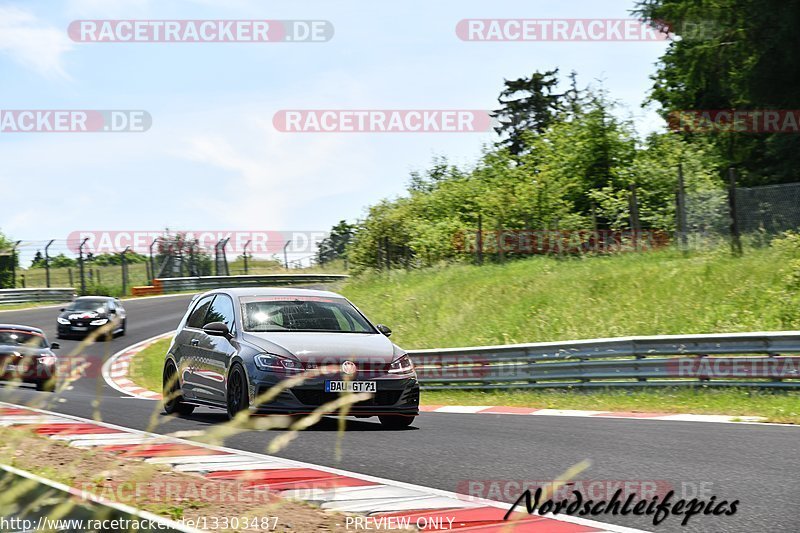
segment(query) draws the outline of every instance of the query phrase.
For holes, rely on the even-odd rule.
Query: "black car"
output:
[[[62,308],[57,320],[57,338],[62,338],[78,336],[82,337],[100,328],[108,327],[109,322],[113,324],[110,333],[124,335],[126,331],[126,313],[119,299],[111,297],[94,296],[78,297],[67,308]]]
[[[325,291],[268,288],[264,289],[220,289],[203,294],[193,300],[179,325],[166,357],[163,375],[165,412],[189,415],[197,405],[225,408],[231,418],[242,410],[268,414],[306,414],[337,398],[344,392],[370,393],[371,397],[352,406],[348,414],[360,417],[378,416],[383,425],[400,428],[410,425],[419,412],[419,386],[414,368],[408,355],[387,338],[392,333],[386,326],[372,324],[354,305],[340,295]],[[269,401],[261,402],[268,391],[285,380],[306,373],[316,375],[283,390]]]
[[[21,325],[7,324],[0,324],[0,380],[34,384],[37,390],[51,392],[55,390],[57,377],[57,358],[52,350],[59,349],[58,343],[49,343],[41,329]]]

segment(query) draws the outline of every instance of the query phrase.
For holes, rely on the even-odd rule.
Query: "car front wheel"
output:
[[[395,415],[383,415],[378,417],[382,425],[388,429],[402,429],[410,426],[413,422],[415,418],[414,416]]]
[[[249,403],[248,390],[244,371],[239,364],[235,364],[231,369],[228,379],[227,388],[227,410],[229,418],[232,419],[240,412],[249,409]]]
[[[162,390],[164,411],[168,414],[188,415],[192,413],[194,409],[194,405],[183,403],[177,371],[173,363],[169,362],[165,367],[163,375],[163,385]]]

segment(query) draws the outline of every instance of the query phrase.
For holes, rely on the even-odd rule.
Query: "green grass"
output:
[[[122,282],[122,271],[121,266],[105,266],[99,267],[87,264],[85,268],[85,274],[87,281],[87,285],[98,285],[110,289],[116,296],[120,295]],[[78,267],[68,268],[50,268],[51,287],[69,287],[80,288],[80,271]],[[46,286],[46,272],[44,268],[17,270],[17,285],[21,288],[24,279],[25,286],[29,288]],[[133,286],[147,285],[147,268],[145,263],[128,264],[128,290]]]
[[[64,302],[47,302],[44,301],[40,302],[28,302],[22,303],[4,304],[0,304],[0,311],[13,310],[20,310],[39,307],[57,305],[58,303],[67,304]]]
[[[791,280],[800,270],[796,248],[749,248],[743,258],[732,257],[726,248],[685,256],[674,249],[649,253],[561,260],[543,257],[485,266],[452,265],[422,270],[369,274],[349,280],[339,289],[375,321],[387,324],[394,330],[393,340],[407,349],[517,343],[638,335],[679,334],[800,329],[800,302]],[[422,403],[450,405],[505,405],[547,408],[765,416],[769,421],[800,423],[800,395],[740,390],[661,390],[635,391],[498,391],[488,392],[456,391],[423,393]],[[163,339],[135,358],[132,367],[133,381],[152,390],[160,391],[163,360],[169,341]]]
[[[172,338],[165,338],[154,343],[142,351],[133,358],[129,367],[129,378],[138,385],[152,391],[161,393],[162,385],[162,375],[165,355],[169,347]]]
[[[763,391],[752,391],[737,389],[710,389],[694,390],[673,389],[624,391],[620,390],[584,391],[427,391],[422,394],[423,403],[427,405],[519,406],[536,408],[594,410],[599,411],[710,414],[722,414],[741,417],[754,416],[764,417],[770,422],[800,424],[800,394]]]
[[[749,249],[743,258],[733,258],[726,249],[684,257],[680,252],[669,250],[648,253],[560,260],[547,257],[536,257],[500,265],[439,267],[432,269],[372,274],[347,281],[341,291],[374,320],[393,328],[393,340],[406,349],[454,347],[641,335],[680,334],[800,329],[800,312],[785,281],[793,258],[774,248]]]

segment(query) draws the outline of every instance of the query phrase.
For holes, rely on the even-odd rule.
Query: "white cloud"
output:
[[[319,229],[306,227],[309,219],[319,221],[317,216],[301,216],[298,212],[309,208],[320,209],[327,197],[350,192],[366,185],[369,174],[367,168],[369,159],[367,147],[345,136],[327,135],[294,136],[276,132],[268,120],[247,120],[247,114],[241,113],[233,122],[243,126],[236,131],[228,129],[222,135],[202,133],[186,137],[185,149],[178,155],[189,160],[222,170],[219,192],[210,203],[208,193],[198,198],[195,208],[207,211],[209,217],[231,227],[270,229]]]
[[[0,53],[7,55],[23,66],[33,70],[46,77],[54,77],[69,78],[63,64],[63,55],[73,48],[73,44],[69,39],[64,28],[59,28],[43,23],[31,12],[14,7],[0,6]]]
[[[141,15],[149,10],[154,3],[150,0],[69,0],[66,11],[71,15],[80,18],[132,18]]]

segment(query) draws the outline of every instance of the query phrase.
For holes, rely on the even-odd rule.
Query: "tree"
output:
[[[329,236],[324,239],[319,243],[316,255],[318,264],[324,264],[334,260],[347,257],[347,247],[351,242],[353,238],[355,227],[344,220],[332,227]]]
[[[562,109],[562,100],[565,95],[554,93],[558,83],[558,69],[541,73],[537,71],[528,78],[521,78],[511,81],[505,79],[503,90],[498,99],[502,107],[494,112],[499,124],[494,130],[503,138],[499,144],[509,149],[510,153],[515,156],[521,155],[527,147],[522,137],[524,132],[543,133],[554,120]]]
[[[14,270],[18,265],[18,257],[13,252],[13,242],[6,238],[6,236],[0,231],[0,288],[4,288],[11,287],[14,276]]]
[[[30,268],[45,268],[45,259],[43,255],[38,249],[31,263]]]
[[[61,253],[56,256],[50,258],[50,266],[53,268],[66,268],[73,267],[77,266],[77,262],[75,259],[68,257],[63,253]]]
[[[697,110],[800,110],[800,57],[796,52],[800,47],[800,32],[796,31],[800,18],[800,3],[781,0],[638,0],[634,13],[662,29],[669,29],[680,38],[671,42],[654,75],[650,99],[659,103],[665,119],[675,112]],[[740,168],[741,183],[748,185],[797,181],[797,171],[800,161],[795,135],[783,133],[718,133],[693,135],[710,138],[720,155]]]

